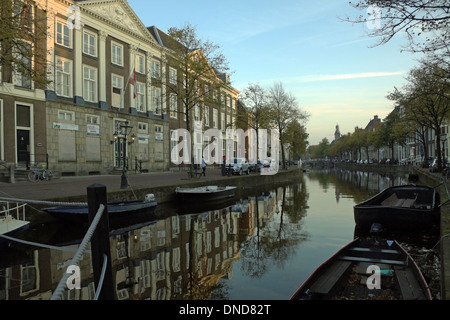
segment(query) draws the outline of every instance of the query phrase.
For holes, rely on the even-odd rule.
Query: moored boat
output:
[[[417,264],[413,259],[397,241],[382,240],[371,237],[357,238],[341,249],[321,265],[311,274],[291,297],[291,300],[431,300],[432,298],[430,290]]]
[[[354,206],[354,220],[357,226],[364,228],[369,228],[374,223],[379,223],[387,228],[396,229],[403,228],[414,229],[418,228],[422,229],[434,226],[440,224],[440,200],[439,193],[432,187],[416,185],[400,185],[387,188],[376,195]]]
[[[140,213],[147,213],[154,210],[157,205],[157,201],[155,199],[153,194],[147,194],[144,200],[116,201],[118,202],[108,202],[107,209],[109,217],[123,217],[129,214]],[[52,215],[57,218],[61,218],[65,220],[76,221],[87,221],[89,213],[89,209],[87,205],[58,205],[58,206],[43,208],[42,210]]]
[[[206,202],[224,200],[235,196],[236,186],[203,186],[201,187],[177,187],[175,191],[177,197],[179,201],[186,202],[199,202],[197,201]]]
[[[10,202],[6,202],[1,205],[0,218],[0,247],[6,245],[11,241],[6,237],[14,237],[24,232],[29,228],[30,222],[26,220],[25,215],[25,211],[26,203],[22,204],[16,203],[13,206]]]

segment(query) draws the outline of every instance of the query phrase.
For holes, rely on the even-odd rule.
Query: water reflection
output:
[[[301,208],[307,206],[303,182],[292,186],[286,186],[268,191],[263,194],[242,199],[224,208],[197,213],[175,215],[176,209],[166,213],[166,217],[120,228],[111,232],[110,242],[115,295],[118,300],[136,299],[167,300],[193,299],[198,300],[224,295],[219,284],[219,279],[225,279],[232,276],[234,260],[242,259],[248,262],[248,269],[256,270],[269,259],[281,260],[290,253],[287,249],[296,241],[292,237],[288,236],[290,225],[280,223],[277,231],[264,227],[277,216],[281,223],[285,216],[293,216],[297,220],[301,220]],[[48,300],[57,286],[73,256],[73,251],[46,249],[34,250],[20,244],[14,244],[2,253],[0,299],[7,300],[41,299]],[[57,244],[65,243],[64,249],[76,249],[83,236],[83,232],[65,232],[70,226],[57,224],[32,230],[33,237],[41,242]],[[79,266],[81,273],[81,290],[66,290],[63,295],[63,299],[72,300],[91,300],[95,294],[91,257],[91,253],[85,253]],[[265,273],[263,269],[255,272]]]
[[[333,171],[311,171],[295,183],[274,188],[258,194],[248,196],[222,208],[202,212],[178,214],[181,210],[173,205],[159,205],[154,217],[141,221],[129,220],[119,227],[116,223],[110,237],[114,293],[117,300],[147,299],[152,300],[255,299],[287,299],[300,283],[321,263],[339,248],[353,238],[354,227],[352,206],[390,185],[407,183],[406,177],[385,176],[337,170]],[[65,272],[84,233],[78,227],[56,224],[30,230],[23,236],[28,240],[57,245],[73,251],[49,249],[40,249],[16,243],[0,252],[0,300],[49,299]],[[95,292],[90,253],[85,253],[80,263],[81,277],[81,290],[65,290],[63,300],[92,300]]]

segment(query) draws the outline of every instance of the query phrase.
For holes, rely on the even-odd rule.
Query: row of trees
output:
[[[299,159],[300,155],[304,154],[306,150],[308,134],[306,131],[305,124],[310,116],[306,111],[301,110],[296,99],[290,92],[286,91],[281,82],[275,82],[272,88],[264,89],[259,84],[251,83],[241,92],[240,99],[244,105],[240,110],[236,122],[237,128],[250,128],[255,130],[258,138],[260,129],[274,129],[278,131],[279,135],[283,168],[286,166],[286,148],[292,154],[294,159]],[[259,143],[257,139],[257,150],[259,147]]]
[[[443,163],[441,145],[441,127],[449,124],[450,110],[450,79],[446,68],[437,63],[423,60],[420,65],[409,72],[406,85],[400,89],[395,88],[387,97],[403,108],[397,108],[386,117],[383,123],[378,126],[375,131],[370,131],[357,127],[353,133],[345,135],[331,145],[325,137],[318,145],[310,147],[309,152],[313,158],[322,158],[328,156],[332,157],[347,158],[352,153],[352,158],[363,159],[364,151],[369,160],[369,148],[379,149],[386,147],[390,148],[393,155],[395,145],[406,146],[407,139],[423,146],[425,160],[428,156],[428,142],[427,134],[430,129],[435,133],[436,154],[438,155],[438,165],[440,170]]]
[[[402,89],[394,88],[394,92],[388,93],[388,98],[395,102],[396,107],[403,106],[404,113],[391,112],[377,131],[371,132],[358,128],[352,134],[348,134],[331,145],[325,138],[316,146],[309,148],[310,154],[314,157],[335,156],[339,154],[351,152],[358,153],[361,159],[361,149],[368,151],[370,145],[377,149],[385,146],[393,148],[395,144],[404,145],[408,137],[423,145],[424,157],[428,158],[427,134],[429,129],[435,132],[439,169],[442,169],[441,135],[441,127],[448,123],[449,118],[450,52],[450,5],[449,1],[433,0],[400,0],[394,1],[360,0],[349,5],[365,13],[353,18],[348,17],[343,20],[356,24],[364,24],[369,27],[368,36],[377,39],[373,46],[385,45],[397,36],[404,36],[406,42],[402,50],[423,54],[426,58],[420,62],[419,66],[411,70],[407,78],[407,83]]]

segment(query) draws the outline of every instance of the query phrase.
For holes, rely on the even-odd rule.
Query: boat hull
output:
[[[395,241],[368,240],[357,237],[322,264],[309,276],[290,298],[292,300],[432,300],[431,292],[417,264],[407,252]]]
[[[236,187],[232,186],[223,187],[209,186],[211,187],[187,188],[177,188],[175,192],[179,201],[184,202],[191,202],[196,203],[201,202],[205,203],[208,202],[221,201],[232,198],[235,196]]]
[[[381,223],[385,228],[396,229],[424,229],[439,225],[440,221],[439,195],[434,188],[425,186],[405,185],[387,188],[373,197],[354,206],[354,221],[357,226],[364,229],[368,229],[374,223]]]
[[[146,213],[153,212],[157,205],[157,201],[148,201],[137,200],[133,201],[112,202],[108,203],[108,214],[110,218],[118,218],[127,216],[130,214]],[[63,219],[69,221],[87,222],[89,215],[89,210],[87,206],[54,206],[56,207],[43,208],[44,211],[59,219]]]

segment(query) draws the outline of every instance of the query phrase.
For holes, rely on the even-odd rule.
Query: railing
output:
[[[2,211],[0,211],[0,217],[4,216],[5,217],[9,215],[13,216],[9,213],[15,210],[16,212],[16,219],[21,220],[25,220],[25,216],[26,208],[25,208],[27,204],[25,203],[20,205],[17,203],[16,202],[16,206],[12,208],[11,209],[9,205],[10,203],[8,200],[6,203],[6,209],[4,205]],[[22,209],[22,217],[20,217],[20,209]]]
[[[111,254],[109,232],[109,220],[107,206],[107,194],[105,185],[93,184],[87,188],[88,203],[54,202],[0,197],[0,201],[13,201],[26,203],[62,205],[88,206],[90,226],[64,275],[52,295],[51,300],[61,300],[66,285],[70,289],[68,281],[73,273],[73,267],[77,266],[85,251],[89,242],[91,243],[92,267],[94,272],[95,294],[94,300],[114,300],[113,280],[111,262]],[[64,250],[63,248],[58,248],[54,246],[42,245],[14,238],[4,235],[0,235],[0,237],[5,238],[11,241],[16,241],[48,248]]]

